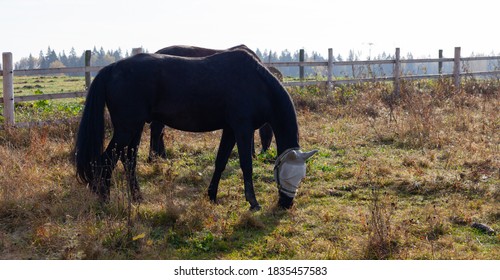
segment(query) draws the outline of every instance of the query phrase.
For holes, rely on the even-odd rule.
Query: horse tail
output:
[[[104,133],[105,128],[104,123],[105,95],[106,83],[110,75],[110,70],[113,69],[109,66],[102,69],[94,79],[88,91],[82,116],[77,135],[75,149],[75,158],[77,177],[81,182],[88,183],[92,182],[94,175],[92,165],[94,165],[103,151]]]

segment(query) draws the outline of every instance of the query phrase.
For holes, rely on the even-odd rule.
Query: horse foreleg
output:
[[[245,195],[246,200],[250,203],[250,210],[257,211],[261,209],[261,207],[257,201],[254,190],[252,178],[253,169],[252,164],[252,151],[251,146],[253,129],[246,131],[242,131],[236,134],[236,138],[239,156],[240,164],[243,174],[244,183]]]
[[[222,174],[228,161],[228,159],[234,146],[236,141],[233,131],[230,129],[224,129],[222,135],[219,147],[216,158],[215,165],[215,169],[208,190],[208,196],[212,202],[216,202],[217,195],[219,182]]]
[[[257,156],[256,155],[255,150],[255,141],[254,134],[252,134],[251,146],[252,156],[253,157]]]

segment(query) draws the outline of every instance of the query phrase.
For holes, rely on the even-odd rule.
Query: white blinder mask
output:
[[[315,154],[318,150],[314,150],[309,152],[302,152],[297,148],[293,148],[285,151],[277,158],[274,169],[274,174],[275,180],[278,184],[278,188],[282,193],[291,198],[294,198],[297,192],[298,187],[302,179],[305,178],[306,172],[306,160]]]

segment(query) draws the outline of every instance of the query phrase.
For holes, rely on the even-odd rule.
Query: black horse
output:
[[[224,52],[238,49],[247,51],[258,60],[260,60],[257,55],[246,46],[244,45],[240,45],[224,50],[209,49],[195,46],[173,45],[175,46],[170,46],[157,51],[156,53],[159,54],[171,55],[185,57],[205,57]],[[166,154],[165,145],[163,139],[163,134],[164,124],[157,121],[152,121],[150,125],[151,130],[150,141],[149,161],[153,160],[155,156],[166,158]],[[259,128],[259,134],[261,139],[262,151],[263,152],[267,151],[271,145],[273,134],[271,126],[267,123]],[[280,71],[273,67],[268,68],[278,79],[282,80],[282,75]],[[252,152],[255,154],[253,146],[253,140],[252,143]]]
[[[254,130],[268,122],[272,127],[276,138],[278,154],[299,149],[298,129],[295,108],[289,95],[279,82],[263,65],[247,52],[242,50],[234,50],[203,58],[191,58],[154,54],[139,54],[104,67],[95,78],[89,90],[79,128],[75,146],[77,176],[105,201],[109,199],[112,172],[119,158],[123,162],[127,175],[132,196],[136,200],[142,199],[136,175],[137,150],[144,124],[148,122],[157,121],[176,129],[194,132],[203,132],[223,129],[222,136],[216,159],[214,173],[208,189],[209,199],[216,201],[218,185],[233,147],[237,145],[241,168],[243,172],[245,197],[253,210],[261,209],[255,197],[252,179],[252,162],[251,141]],[[104,111],[107,105],[113,128],[113,135],[107,148],[103,150],[104,134]],[[286,208],[292,205],[294,195],[287,194],[279,188],[279,205]]]

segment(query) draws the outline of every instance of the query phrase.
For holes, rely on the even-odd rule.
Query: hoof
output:
[[[278,205],[279,208],[283,210],[288,210],[294,205]]]
[[[260,205],[258,204],[255,205],[250,207],[250,211],[255,212],[260,211],[262,209]]]
[[[217,204],[217,192],[209,189],[207,193],[210,201],[215,204],[216,202]]]
[[[98,190],[98,197],[100,202],[104,204],[109,203],[110,200],[110,196],[109,192],[105,191],[101,191],[100,193]]]
[[[105,196],[103,196],[99,195],[99,199],[98,199],[101,204],[108,204],[110,200],[109,201],[109,197]]]
[[[214,204],[218,204],[217,203],[216,195],[213,195],[209,193],[208,195],[209,199],[210,202]]]
[[[159,161],[159,159],[163,159],[166,160],[167,158],[167,154],[165,153],[159,154],[155,153],[148,155],[147,163],[153,163]]]
[[[140,194],[136,194],[132,195],[132,198],[133,202],[138,203],[139,203],[143,202],[143,198],[142,194],[138,193]]]

